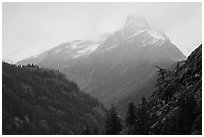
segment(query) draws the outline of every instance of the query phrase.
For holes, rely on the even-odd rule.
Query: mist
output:
[[[108,32],[112,32],[116,30],[125,23],[125,21],[128,15],[133,14],[146,18],[152,28],[163,31],[178,48],[187,56],[194,50],[197,45],[201,43],[202,39],[202,10],[201,3],[3,3],[3,18],[3,59],[11,62],[15,62],[30,56],[38,54],[53,47],[57,46],[61,43],[76,39],[83,39]]]

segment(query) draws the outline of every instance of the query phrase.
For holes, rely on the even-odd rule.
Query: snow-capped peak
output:
[[[143,18],[133,14],[133,15],[128,16],[124,25],[118,30],[122,35],[124,38],[128,39],[139,36],[143,35],[144,37],[142,40],[144,45],[161,45],[167,41],[169,40],[164,33],[158,31],[151,28],[146,20],[146,19]]]
[[[74,40],[70,42],[71,43],[65,46],[65,47],[67,51],[66,50],[67,54],[68,54],[72,56],[72,58],[77,58],[82,56],[86,56],[89,55],[95,51],[100,45],[109,35],[109,33],[105,33],[105,34],[98,35],[90,38],[79,40]]]

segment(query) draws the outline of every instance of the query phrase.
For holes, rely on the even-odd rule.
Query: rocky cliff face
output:
[[[200,45],[195,51],[194,50],[182,66],[178,65],[175,70],[168,73],[165,77],[164,81],[159,85],[160,89],[155,92],[150,99],[149,103],[150,107],[150,115],[153,121],[151,127],[153,134],[202,134],[202,45]]]

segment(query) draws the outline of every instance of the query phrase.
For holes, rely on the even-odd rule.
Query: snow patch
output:
[[[146,42],[147,45],[155,45],[160,46],[165,43],[168,39],[164,34],[158,32],[151,29],[149,29],[145,31],[152,37],[152,40]]]
[[[76,53],[77,54],[73,56],[73,58],[77,58],[81,56],[88,55],[95,51],[98,47],[100,44],[98,43],[96,44],[92,44],[87,46],[87,47],[77,51]]]
[[[69,46],[69,49],[74,50],[74,49],[78,49],[79,48],[77,44],[73,44]]]
[[[62,49],[58,49],[54,51],[51,53],[55,54],[59,53],[61,50]]]
[[[103,52],[114,48],[118,46],[116,45],[113,46],[108,48],[107,47],[104,51],[103,49]]]
[[[132,34],[130,37],[133,37],[138,35],[145,31],[144,29],[140,30],[139,30]]]
[[[166,38],[162,35],[155,31],[151,30],[147,30],[147,31],[150,35],[156,39],[161,40],[165,40]]]

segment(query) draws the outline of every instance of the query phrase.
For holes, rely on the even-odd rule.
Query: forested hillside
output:
[[[125,134],[123,135],[136,134],[144,135],[153,134],[160,134],[164,135],[177,134],[185,135],[190,134],[202,134],[202,44],[195,50],[191,54],[185,62],[186,63],[179,62],[174,70],[169,70],[155,66],[158,70],[159,77],[158,77],[156,85],[157,89],[149,99],[143,98],[140,104],[137,106],[132,102],[129,103],[128,110],[126,114],[126,119],[122,121],[118,115],[114,107],[111,108],[108,114],[107,118],[106,131],[107,134]]]
[[[2,133],[5,134],[73,134],[103,134],[104,128],[105,115],[106,111],[103,106],[103,105],[89,95],[84,93],[78,88],[77,84],[73,82],[66,79],[65,76],[57,71],[46,69],[40,68],[37,66],[32,65],[24,66],[17,66],[9,64],[3,62],[2,65],[2,104]]]

